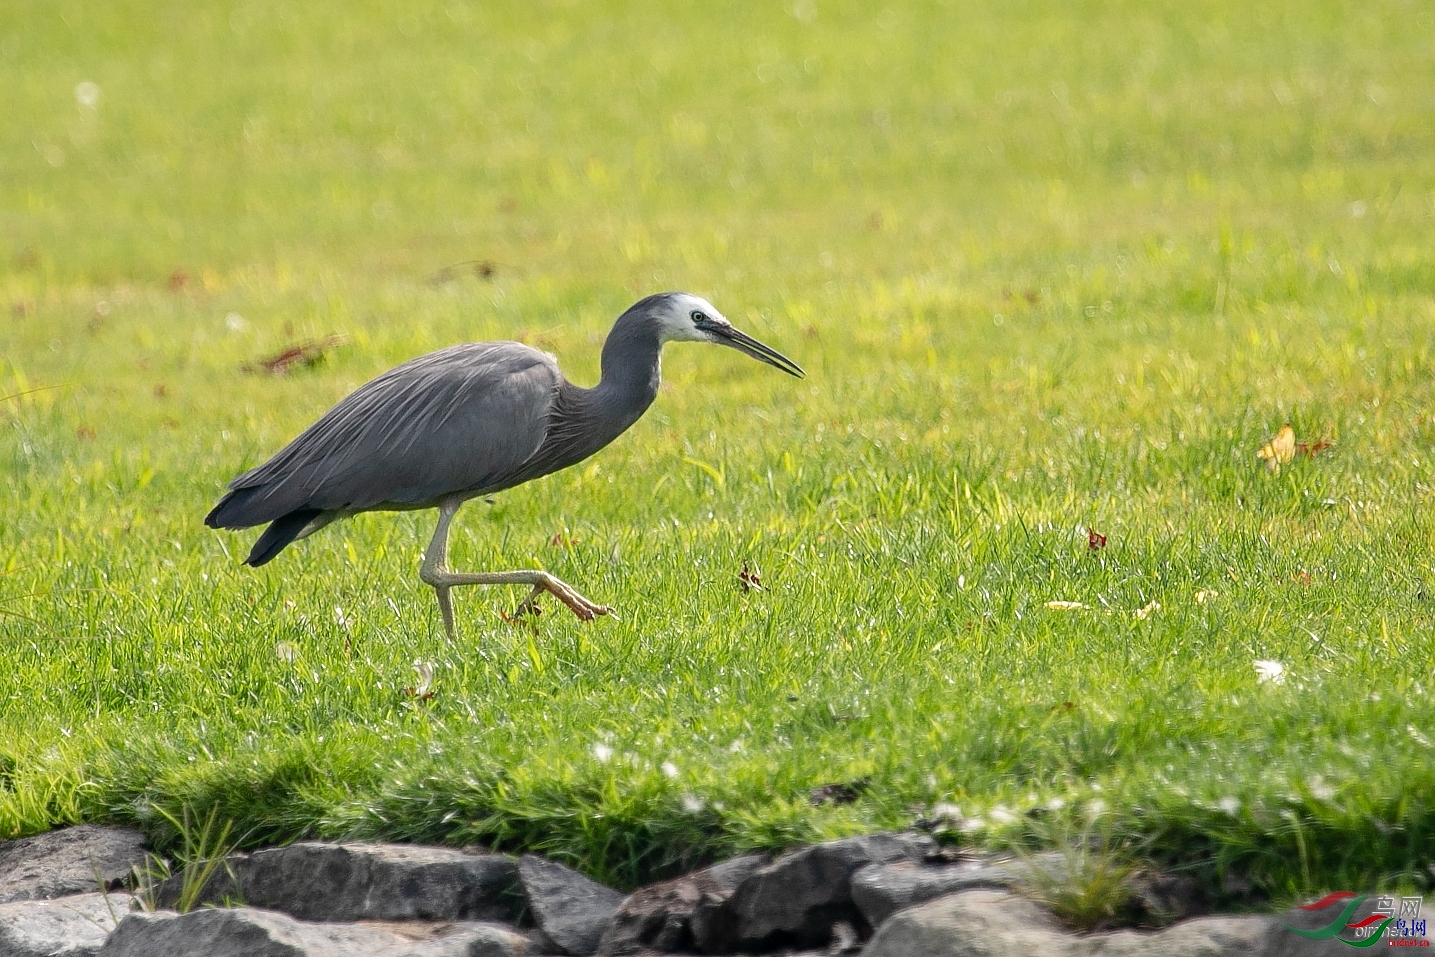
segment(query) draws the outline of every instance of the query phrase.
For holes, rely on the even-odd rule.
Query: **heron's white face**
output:
[[[689,294],[680,294],[672,297],[667,304],[668,308],[659,317],[660,338],[661,342],[684,341],[714,342],[717,338],[710,332],[699,328],[699,323],[710,324],[714,323],[730,326],[729,321],[706,300]]]
[[[797,364],[759,341],[737,329],[706,300],[686,293],[667,293],[643,301],[649,310],[643,316],[655,320],[660,344],[672,341],[690,341],[705,342],[727,346],[799,378],[806,375]]]

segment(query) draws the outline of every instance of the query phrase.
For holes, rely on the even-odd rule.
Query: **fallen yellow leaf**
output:
[[[1256,453],[1258,458],[1266,460],[1266,466],[1272,473],[1278,473],[1282,464],[1292,461],[1296,449],[1295,434],[1291,425],[1287,423]]]

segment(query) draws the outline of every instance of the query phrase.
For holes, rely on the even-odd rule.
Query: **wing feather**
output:
[[[552,358],[515,342],[462,344],[425,355],[387,371],[347,396],[270,460],[236,478],[230,485],[235,514],[216,515],[226,526],[239,527],[269,521],[299,509],[343,511],[420,506],[459,492],[481,493],[505,487],[543,443],[562,379]]]

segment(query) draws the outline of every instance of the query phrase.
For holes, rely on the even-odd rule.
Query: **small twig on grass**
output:
[[[292,345],[276,353],[242,365],[241,369],[246,372],[284,375],[294,366],[312,367],[323,360],[328,351],[346,342],[348,337],[340,335],[331,335],[323,338],[306,340]]]
[[[470,260],[444,267],[431,274],[425,281],[432,286],[440,286],[466,275],[470,275],[483,279],[491,279],[497,271],[497,264],[490,260]]]
[[[63,383],[51,385],[40,386],[23,390],[6,396],[0,397],[0,402],[4,402],[41,392],[63,388],[68,384]]]
[[[4,615],[24,620],[35,624],[39,623],[37,619],[29,615],[16,611],[0,607],[0,615]],[[31,593],[31,594],[12,596],[4,598],[0,598],[0,605],[12,602],[38,597],[40,593]]]

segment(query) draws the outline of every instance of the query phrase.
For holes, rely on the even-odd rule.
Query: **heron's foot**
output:
[[[543,591],[547,591],[568,607],[576,617],[583,621],[593,621],[596,617],[609,615],[613,613],[611,608],[590,601],[564,582],[551,575],[547,575],[546,580],[535,585],[533,592],[520,608],[531,605],[536,609],[535,599]]]
[[[444,619],[445,629],[451,640],[455,634],[453,611],[449,592],[452,587],[463,585],[505,585],[524,584],[532,586],[532,591],[513,618],[525,613],[537,614],[536,596],[544,592],[551,594],[569,608],[579,620],[590,621],[601,615],[613,615],[612,609],[589,601],[564,582],[549,573],[538,570],[522,570],[478,573],[450,571],[437,562],[426,560],[420,571],[420,579],[435,589]]]

